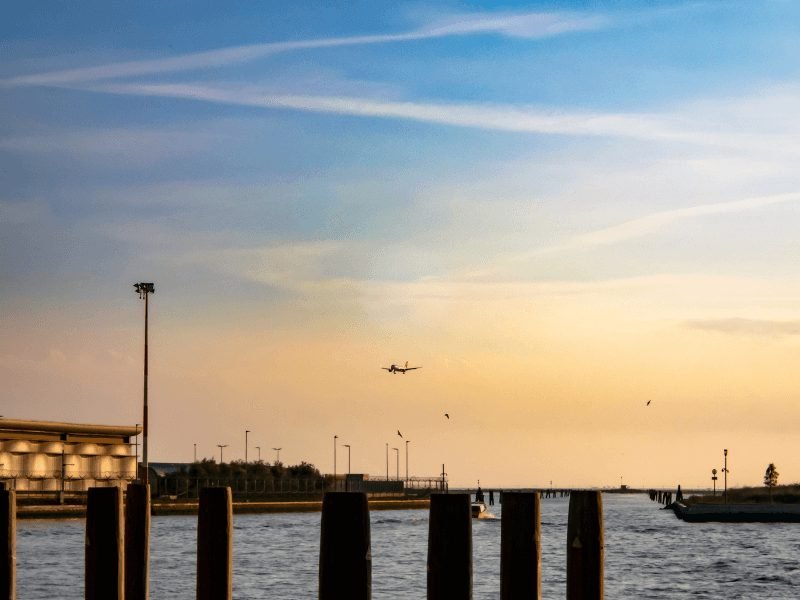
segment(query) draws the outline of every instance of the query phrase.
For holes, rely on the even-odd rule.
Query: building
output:
[[[0,418],[0,481],[5,481],[10,488],[20,491],[86,491],[89,487],[123,485],[135,479],[137,458],[136,453],[132,445],[141,428],[133,426],[115,426],[7,419]]]

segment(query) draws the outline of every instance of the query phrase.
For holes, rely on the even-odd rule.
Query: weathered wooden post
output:
[[[150,488],[148,484],[131,483],[127,487],[125,509],[125,596],[126,600],[148,600],[149,560],[150,504]]]
[[[15,600],[16,596],[16,499],[14,491],[5,489],[4,485],[0,492],[0,600]]]
[[[541,556],[540,533],[540,495],[535,492],[507,492],[505,496],[505,502],[501,524],[501,565],[500,569],[501,583],[501,600],[524,600],[541,598]]]
[[[200,490],[198,521],[197,572],[197,600],[232,600],[232,536],[233,532],[232,495],[230,487],[207,487]]]
[[[371,596],[371,571],[372,563],[369,512],[366,494],[361,492],[329,492],[324,495],[321,522],[319,569],[319,600],[369,600]]]
[[[570,496],[567,538],[567,600],[601,600],[604,595],[604,584],[603,561],[604,556],[603,537],[602,504],[601,493],[597,491],[576,491]]]
[[[472,524],[470,496],[466,494],[432,494],[430,504],[427,574],[427,600],[472,600]]]
[[[89,488],[87,506],[85,548],[85,600],[124,600],[124,550],[122,492],[118,486],[98,488]]]

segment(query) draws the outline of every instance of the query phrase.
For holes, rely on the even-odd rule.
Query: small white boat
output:
[[[480,501],[476,501],[471,503],[471,512],[472,518],[485,518],[489,516],[485,503]]]

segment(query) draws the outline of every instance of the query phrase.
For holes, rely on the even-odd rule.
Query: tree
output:
[[[769,489],[770,502],[772,502],[772,488],[777,486],[779,474],[776,469],[774,463],[770,463],[767,468],[765,472],[764,479],[764,485]]]

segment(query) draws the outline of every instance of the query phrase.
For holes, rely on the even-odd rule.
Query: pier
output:
[[[85,578],[86,598],[124,598],[135,600],[147,598],[148,553],[146,549],[149,530],[147,495],[129,488],[126,503],[119,488],[97,488],[90,490],[86,518]],[[319,599],[371,598],[372,567],[369,511],[374,509],[363,492],[329,492],[323,499],[321,515],[319,565]],[[431,495],[428,539],[427,576],[427,598],[435,600],[466,600],[472,598],[472,522],[469,493]],[[504,492],[504,512],[501,527],[501,566],[500,597],[505,600],[541,597],[541,536],[539,514],[540,493],[535,492]],[[232,596],[233,504],[231,490],[226,487],[202,488],[198,505],[197,568],[197,598],[229,600]],[[570,497],[567,536],[567,599],[598,599],[603,597],[603,536],[602,503],[600,491],[572,491]],[[15,600],[16,494],[11,490],[0,490],[0,533],[6,553],[0,555],[0,600]]]

